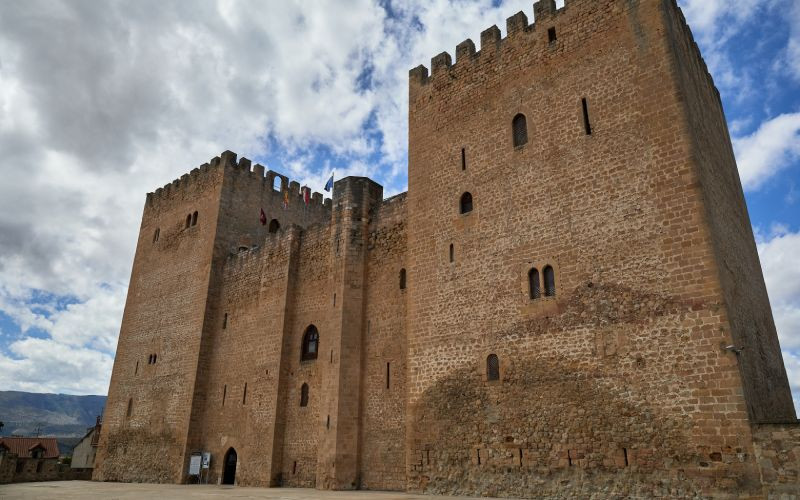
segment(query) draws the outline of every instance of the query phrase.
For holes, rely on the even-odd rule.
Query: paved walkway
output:
[[[441,497],[414,495],[394,492],[344,491],[322,491],[311,489],[285,488],[256,488],[204,485],[168,485],[117,483],[105,483],[86,481],[61,481],[51,482],[19,483],[7,485],[0,485],[0,499],[5,500],[29,499],[105,500],[128,499],[154,499],[163,500],[204,499],[214,500],[219,499],[299,500],[316,499],[349,500],[411,500],[466,499],[466,497]]]

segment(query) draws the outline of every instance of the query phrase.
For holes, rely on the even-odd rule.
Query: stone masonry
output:
[[[675,0],[570,0],[558,11],[553,0],[542,0],[533,5],[534,24],[521,12],[508,19],[505,39],[495,25],[482,33],[479,47],[469,39],[457,46],[455,61],[445,52],[409,73],[409,192],[383,200],[383,188],[368,178],[350,177],[335,182],[332,201],[315,192],[306,203],[299,184],[229,151],[147,196],[96,461],[95,480],[186,483],[192,453],[211,451],[210,481],[249,485],[398,490],[426,493],[526,497],[650,496],[740,498],[800,495],[800,434],[720,98]]]

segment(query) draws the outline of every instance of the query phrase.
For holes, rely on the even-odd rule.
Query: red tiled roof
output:
[[[0,446],[6,447],[10,453],[16,454],[20,457],[31,458],[31,453],[37,446],[45,449],[43,458],[59,458],[59,450],[56,438],[16,437],[2,437],[0,440]]]

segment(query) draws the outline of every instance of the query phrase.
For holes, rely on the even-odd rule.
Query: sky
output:
[[[327,176],[366,175],[384,185],[387,196],[407,190],[407,71],[469,38],[478,42],[480,32],[495,23],[505,35],[505,19],[522,10],[533,20],[532,0],[130,0],[0,0],[0,311],[0,389],[106,395],[145,195],[228,149],[321,191]],[[796,406],[800,407],[800,0],[679,0],[722,97]]]

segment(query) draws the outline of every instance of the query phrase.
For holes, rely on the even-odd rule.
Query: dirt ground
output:
[[[466,497],[440,497],[416,495],[392,492],[348,491],[320,491],[312,489],[284,488],[254,488],[207,485],[175,485],[108,483],[85,481],[62,481],[58,482],[40,482],[0,485],[0,500],[35,499],[98,500],[135,499],[180,500],[187,499],[241,499],[286,500],[324,499],[339,500],[407,500],[466,499]]]

